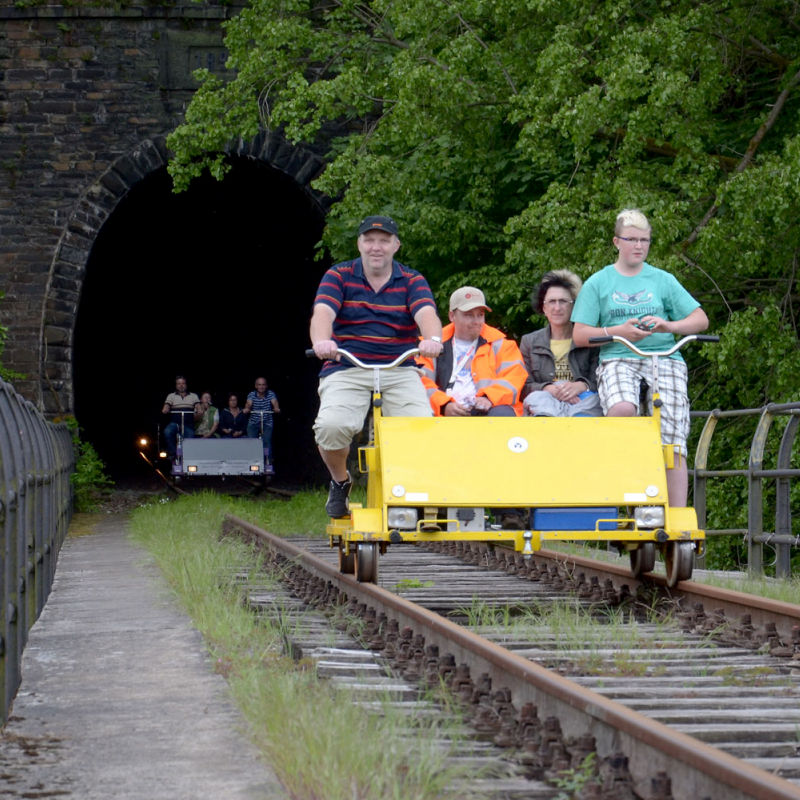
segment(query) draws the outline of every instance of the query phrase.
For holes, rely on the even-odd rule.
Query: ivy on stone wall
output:
[[[6,368],[2,362],[2,355],[7,342],[9,332],[7,326],[0,324],[0,379],[10,383],[16,380],[24,379],[26,376],[22,373]],[[0,301],[5,297],[5,293],[0,290]]]

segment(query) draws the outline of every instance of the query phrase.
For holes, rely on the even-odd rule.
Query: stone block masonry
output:
[[[220,23],[239,12],[241,5],[181,0],[164,4],[102,8],[84,4],[0,8],[0,287],[6,296],[0,303],[0,321],[10,329],[3,360],[6,366],[27,375],[15,388],[51,416],[73,410],[72,357],[73,330],[86,266],[95,237],[124,194],[142,178],[167,164],[166,137],[180,122],[195,85],[191,72],[201,65],[224,73],[225,56]],[[319,157],[298,150],[289,158],[283,153],[281,168],[305,185],[319,173],[322,163]]]

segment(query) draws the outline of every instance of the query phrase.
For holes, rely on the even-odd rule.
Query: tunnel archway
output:
[[[155,432],[165,396],[173,389],[176,374],[185,375],[192,392],[210,391],[218,407],[230,391],[238,392],[242,405],[257,376],[264,374],[280,400],[282,414],[276,420],[274,438],[275,460],[279,478],[294,482],[315,482],[323,476],[314,446],[311,426],[316,406],[317,364],[304,358],[311,307],[318,282],[329,262],[315,260],[315,249],[324,225],[324,211],[291,177],[255,159],[235,158],[224,182],[207,177],[196,180],[187,192],[175,195],[165,168],[157,169],[131,188],[104,223],[93,244],[86,269],[75,327],[73,358],[76,418],[117,482],[142,477],[147,468],[134,449],[137,435]]]

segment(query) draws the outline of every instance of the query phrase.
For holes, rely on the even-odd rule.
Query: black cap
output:
[[[397,235],[398,229],[396,222],[390,218],[385,216],[368,216],[362,220],[357,231],[359,236],[371,230],[376,230],[385,232],[393,235]]]

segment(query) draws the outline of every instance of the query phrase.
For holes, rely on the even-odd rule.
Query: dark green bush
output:
[[[81,429],[76,419],[70,415],[62,419],[68,426],[72,435],[76,459],[75,470],[71,477],[74,493],[74,509],[79,512],[96,511],[103,497],[109,494],[114,484],[107,474],[105,465],[94,447],[90,442],[81,440]]]

